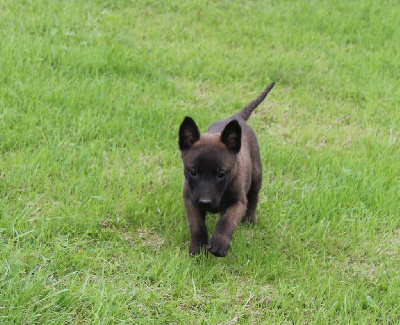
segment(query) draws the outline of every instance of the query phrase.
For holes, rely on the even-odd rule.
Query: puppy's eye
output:
[[[195,169],[189,169],[189,175],[193,177],[196,177],[197,175],[197,173]]]
[[[218,171],[217,177],[218,179],[222,179],[226,176],[225,172],[221,172],[223,171],[219,172]]]

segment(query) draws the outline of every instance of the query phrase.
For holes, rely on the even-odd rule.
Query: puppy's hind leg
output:
[[[257,180],[257,181],[253,180],[249,191],[247,195],[247,207],[246,212],[244,216],[241,221],[243,223],[248,222],[254,224],[255,220],[255,214],[257,205],[259,198],[259,192],[261,188],[261,181]]]

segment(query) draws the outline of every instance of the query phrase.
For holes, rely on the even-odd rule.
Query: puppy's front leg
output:
[[[195,207],[193,205],[188,197],[184,197],[184,203],[188,222],[191,236],[189,254],[194,255],[199,254],[202,246],[206,246],[208,242],[208,234],[207,229],[205,223],[205,213],[201,211]]]
[[[239,201],[232,205],[222,214],[212,235],[209,242],[208,249],[213,255],[220,257],[226,256],[230,245],[230,241],[235,230],[237,226],[245,214],[246,210],[246,202]]]

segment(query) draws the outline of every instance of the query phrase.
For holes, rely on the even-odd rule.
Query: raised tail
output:
[[[250,116],[252,112],[266,97],[275,84],[275,82],[272,82],[272,83],[268,85],[264,91],[254,100],[251,102],[244,108],[240,111],[238,115],[242,117],[246,122]]]

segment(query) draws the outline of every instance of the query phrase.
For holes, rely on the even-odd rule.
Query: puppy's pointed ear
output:
[[[179,135],[179,146],[181,151],[189,149],[194,143],[200,139],[200,133],[197,126],[194,121],[191,117],[186,117],[183,121],[180,126]]]
[[[241,140],[242,130],[240,125],[237,120],[233,120],[227,124],[221,134],[221,142],[225,144],[225,145],[228,149],[237,153],[240,151],[241,145]]]

